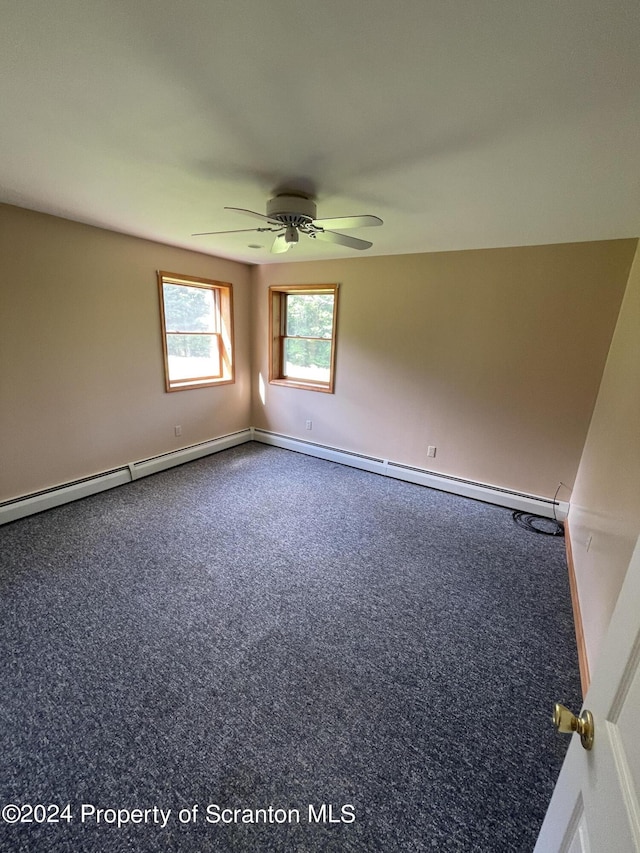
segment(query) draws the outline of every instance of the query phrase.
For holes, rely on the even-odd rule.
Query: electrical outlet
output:
[[[174,434],[177,438],[178,437],[182,435],[182,429],[181,425],[176,425],[174,428]]]
[[[311,430],[312,428],[312,420],[308,419],[307,421],[306,419],[306,428],[307,430]]]
[[[428,448],[427,452],[427,456],[433,458],[436,456],[436,450],[437,450],[436,446],[431,446],[431,444]]]

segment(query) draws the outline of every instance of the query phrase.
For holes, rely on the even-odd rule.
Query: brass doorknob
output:
[[[594,723],[592,713],[588,710],[583,710],[580,717],[576,717],[570,710],[561,704],[555,702],[552,720],[558,732],[563,733],[572,733],[577,732],[580,736],[582,746],[587,750],[591,750],[593,745],[594,737]]]

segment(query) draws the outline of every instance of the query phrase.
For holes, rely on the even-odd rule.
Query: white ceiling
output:
[[[0,201],[249,263],[435,251],[640,236],[640,2],[633,0],[200,0],[0,0]],[[383,217],[384,227],[347,232],[375,243],[366,253],[304,238],[286,255],[270,255],[270,235],[246,233],[194,238],[191,232],[252,227],[261,224],[223,208],[230,205],[264,212],[267,198],[282,185],[316,190],[319,217],[373,214]]]

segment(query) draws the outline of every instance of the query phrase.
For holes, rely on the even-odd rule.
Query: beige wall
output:
[[[560,480],[572,487],[636,244],[635,239],[589,243],[271,265],[253,269],[253,425],[272,431],[484,483],[551,498]],[[268,385],[267,288],[272,284],[340,282],[335,395]],[[437,445],[436,459],[426,458],[427,445]],[[304,429],[307,418],[314,422],[311,433]]]
[[[592,672],[640,530],[640,251],[637,251],[607,361],[572,496],[569,520],[573,555],[588,657]]]
[[[9,206],[0,205],[0,256],[2,260],[0,296],[0,499],[7,499],[249,427],[249,267]],[[165,394],[156,273],[159,269],[228,281],[234,285],[236,358],[236,384],[227,386]],[[176,424],[182,425],[182,437],[173,436]]]

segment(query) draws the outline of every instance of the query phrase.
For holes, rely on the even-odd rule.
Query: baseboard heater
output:
[[[161,471],[252,440],[252,429],[244,430],[122,466],[118,468],[7,501],[0,504],[0,525],[113,488]]]
[[[251,428],[129,464],[115,469],[0,503],[0,525],[131,482],[140,478],[252,440],[413,483],[471,498],[551,518],[555,515],[560,520],[564,520],[568,514],[569,503],[522,493],[441,474],[391,461],[302,440],[256,428]]]
[[[256,441],[313,456],[371,472],[509,508],[551,518],[555,517],[559,520],[564,520],[568,515],[569,503],[518,492],[499,487],[441,474],[379,458],[371,457],[340,449],[294,438],[264,430],[254,428],[251,433]]]

